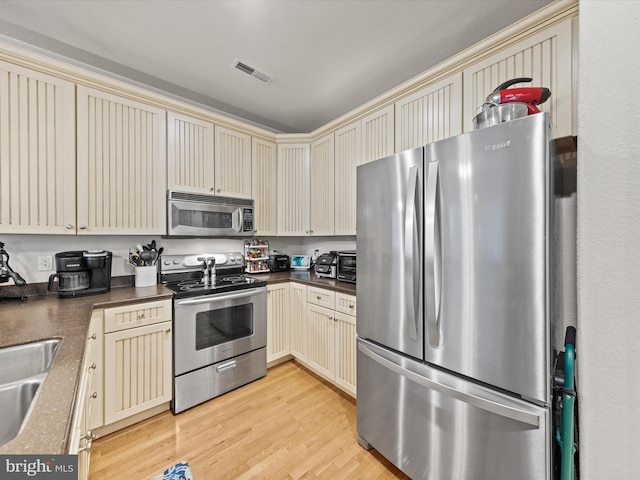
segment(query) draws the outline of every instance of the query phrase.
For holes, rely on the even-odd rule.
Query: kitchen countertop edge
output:
[[[117,287],[104,294],[71,298],[59,298],[54,294],[29,296],[25,302],[9,301],[0,304],[0,348],[54,338],[62,339],[46,379],[38,390],[32,409],[18,436],[0,447],[0,454],[63,454],[67,453],[76,394],[91,316],[93,310],[173,297],[172,292],[161,285],[141,288],[127,287]]]

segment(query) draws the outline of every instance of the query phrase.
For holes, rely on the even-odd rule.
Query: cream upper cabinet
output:
[[[215,125],[215,193],[219,195],[244,198],[251,198],[251,153],[252,141],[250,136],[239,132]]]
[[[356,168],[361,162],[361,152],[362,142],[360,121],[355,121],[341,128],[335,132],[335,163],[336,167],[335,174],[335,235],[355,235],[356,231]]]
[[[395,102],[395,144],[396,152],[414,148],[462,133],[462,73],[457,73],[436,82],[432,83],[413,93]]]
[[[255,235],[269,236],[273,236],[277,235],[277,165],[276,161],[277,155],[277,147],[275,143],[262,140],[256,138],[252,138],[252,166],[251,170],[252,180],[252,197],[254,200],[254,225]]]
[[[77,215],[78,233],[95,234],[165,234],[166,229],[166,111],[152,106],[82,86],[77,86]]]
[[[304,236],[310,234],[310,150],[310,144],[279,144],[277,157],[278,171],[278,176],[282,181],[278,183],[278,235],[285,236]]]
[[[363,117],[361,121],[362,136],[362,147],[360,164],[367,163],[371,161],[391,155],[395,152],[394,148],[395,146],[394,105],[392,104],[385,107]]]
[[[310,176],[310,235],[329,236],[334,234],[334,205],[335,201],[334,188],[334,137],[333,133],[320,138],[311,144]]]
[[[568,18],[560,22],[504,47],[497,52],[481,58],[463,70],[464,82],[464,131],[473,130],[472,120],[479,111],[486,97],[500,84],[510,79],[521,77],[531,77],[533,81],[518,86],[535,86],[546,87],[551,90],[551,97],[539,108],[550,113],[553,136],[557,138],[572,135],[574,131],[573,121],[572,78],[573,65],[572,54],[572,19]]]
[[[168,189],[188,192],[209,194],[214,193],[214,124],[197,118],[168,111],[167,116],[167,179]]]
[[[75,87],[73,83],[21,67],[0,61],[0,230],[5,233],[75,234],[76,214],[75,116]]]

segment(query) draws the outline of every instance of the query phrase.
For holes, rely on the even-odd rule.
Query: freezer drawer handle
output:
[[[420,313],[415,303],[416,296],[414,290],[421,286],[416,284],[416,268],[420,268],[420,258],[416,254],[420,249],[416,250],[415,244],[418,240],[418,229],[416,223],[416,193],[418,186],[418,167],[410,167],[405,210],[404,241],[404,262],[405,284],[405,296],[407,307],[408,325],[416,328],[410,330],[410,338],[414,340],[418,340],[420,334],[418,321],[420,317]]]
[[[462,392],[417,374],[401,367],[363,346],[359,344],[360,351],[381,365],[399,375],[401,375],[413,382],[479,408],[501,416],[539,428],[540,424],[540,420],[539,416],[513,407],[508,406],[470,394]]]
[[[439,289],[437,285],[439,278],[436,269],[436,257],[437,253],[436,232],[437,213],[436,208],[438,178],[439,172],[439,161],[434,161],[429,163],[428,170],[428,175],[425,197],[425,281],[426,285],[425,296],[425,308],[428,338],[431,346],[435,348],[440,347],[439,303],[438,293]]]

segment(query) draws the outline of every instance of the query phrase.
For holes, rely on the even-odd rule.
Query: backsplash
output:
[[[148,244],[155,238],[158,247],[164,247],[164,254],[177,254],[193,252],[221,252],[236,251],[243,252],[244,240],[232,239],[164,239],[159,236],[85,236],[0,234],[0,241],[5,242],[5,249],[10,256],[10,266],[29,283],[47,282],[50,274],[55,273],[55,259],[53,259],[51,271],[38,271],[38,256],[53,256],[60,251],[103,249],[113,252],[112,277],[129,276],[134,274],[134,267],[128,263],[129,249],[134,249],[137,244]],[[322,253],[331,250],[350,250],[355,249],[356,242],[354,237],[257,237],[269,241],[270,251],[277,250],[288,255],[303,254],[314,255],[315,249]],[[0,284],[1,288],[9,284]]]

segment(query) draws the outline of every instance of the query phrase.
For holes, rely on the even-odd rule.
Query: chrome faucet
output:
[[[203,262],[203,281],[204,285],[208,287],[212,286],[215,282],[216,275],[215,262],[215,257],[200,257],[196,260]]]

